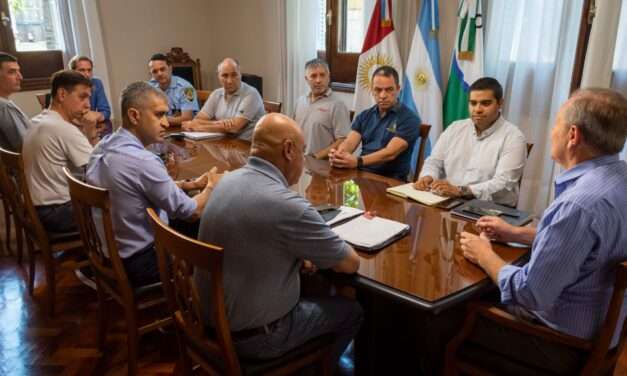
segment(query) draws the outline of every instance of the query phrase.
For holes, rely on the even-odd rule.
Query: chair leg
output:
[[[337,364],[333,364],[332,353],[330,347],[320,361],[320,374],[324,376],[331,376],[334,374],[334,370]]]
[[[99,325],[98,330],[98,346],[100,351],[104,351],[106,342],[106,337],[108,329],[109,318],[110,312],[110,305],[107,301],[107,296],[98,282],[97,283],[97,291],[99,307],[98,316]]]
[[[36,259],[34,246],[31,239],[27,237],[26,239],[28,256],[29,260],[28,283],[28,287],[29,295],[31,296],[33,295],[35,278],[36,265],[35,263]]]
[[[50,317],[53,317],[55,312],[56,280],[55,275],[56,273],[54,260],[53,260],[51,255],[46,255],[46,251],[42,251],[44,261],[46,276],[46,284],[47,282],[46,291],[47,309]]]
[[[128,367],[127,373],[129,376],[133,376],[137,375],[138,359],[138,344],[139,340],[137,321],[137,315],[134,307],[125,307],[125,312],[128,337],[127,335],[128,357],[127,361]]]
[[[11,240],[11,214],[10,209],[7,205],[7,204],[6,200],[2,200],[3,207],[4,211],[5,221],[5,228],[6,240],[5,238],[6,250],[7,254],[10,255],[11,251],[10,238]]]
[[[17,245],[17,259],[18,265],[21,265],[23,260],[23,248],[24,236],[23,229],[16,221],[14,226]]]
[[[185,344],[177,328],[176,331],[176,335],[178,344],[179,354],[179,360],[177,363],[176,367],[180,369],[181,372],[176,375],[180,375],[189,376],[193,375],[192,363],[190,358],[186,350]]]

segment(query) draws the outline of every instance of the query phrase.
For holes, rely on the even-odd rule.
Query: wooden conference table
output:
[[[293,188],[315,205],[325,203],[351,206],[375,212],[379,216],[408,224],[412,227],[409,235],[374,254],[360,253],[361,264],[356,276],[350,278],[350,283],[357,288],[357,295],[366,312],[366,320],[389,321],[381,327],[380,322],[366,330],[369,350],[376,351],[376,360],[371,358],[360,374],[391,370],[389,364],[376,366],[375,362],[382,358],[381,344],[373,343],[378,336],[376,332],[396,331],[393,321],[422,317],[428,322],[450,308],[457,307],[459,314],[469,299],[485,292],[493,286],[486,274],[479,268],[464,258],[459,243],[459,234],[463,231],[474,231],[473,224],[451,215],[448,211],[437,208],[424,206],[386,193],[386,188],[400,184],[397,180],[358,170],[344,170],[330,168],[328,162],[306,157],[305,170],[299,181]],[[199,176],[215,165],[220,172],[239,168],[246,163],[249,152],[249,143],[234,139],[221,139],[201,141],[170,141],[168,148],[178,156],[178,179]],[[494,249],[507,262],[515,262],[525,257],[529,248],[513,248],[495,243]],[[413,328],[426,335],[424,327]],[[391,338],[396,342],[404,342],[395,335]],[[408,370],[403,366],[399,366],[404,371]]]

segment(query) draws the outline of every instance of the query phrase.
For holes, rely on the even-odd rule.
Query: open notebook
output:
[[[420,191],[414,188],[412,183],[405,184],[393,187],[387,188],[387,192],[391,194],[405,198],[410,198],[420,203],[431,206],[441,203],[449,199],[449,198],[437,195],[433,193],[425,191]]]
[[[373,252],[385,247],[409,233],[410,227],[409,225],[395,221],[379,217],[375,217],[371,219],[361,215],[351,220],[332,228],[332,229],[338,236],[358,249],[362,251]]]

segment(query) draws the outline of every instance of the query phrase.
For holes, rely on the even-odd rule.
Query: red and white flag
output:
[[[383,65],[388,65],[394,67],[397,71],[399,75],[399,82],[402,82],[402,65],[396,35],[393,24],[392,15],[391,0],[376,0],[372,15],[359,59],[358,64],[353,108],[356,114],[375,104],[371,91],[371,76],[375,69]]]

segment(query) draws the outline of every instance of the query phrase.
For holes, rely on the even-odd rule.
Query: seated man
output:
[[[28,117],[16,105],[9,97],[13,94],[20,91],[22,78],[20,67],[17,60],[14,56],[0,52],[0,147],[13,152],[21,152],[23,137],[30,124]]]
[[[483,231],[480,236],[462,232],[461,246],[466,258],[483,268],[500,289],[501,301],[522,318],[541,323],[566,334],[586,339],[594,338],[599,331],[606,315],[614,284],[616,264],[627,260],[627,164],[619,159],[618,154],[623,149],[627,135],[627,99],[619,93],[606,89],[589,89],[576,92],[559,110],[551,136],[551,157],[565,169],[555,180],[555,200],[545,211],[537,229],[530,227],[514,227],[495,217],[482,217],[477,224]],[[576,374],[572,369],[580,362],[576,351],[545,343],[515,332],[485,325],[475,339],[490,350],[498,348],[509,356],[522,347],[526,350],[512,356],[523,356],[526,360],[559,370],[559,374]],[[514,241],[532,245],[530,262],[522,266],[507,265],[492,249],[489,238],[501,241]],[[611,345],[616,346],[626,313],[627,299],[623,305]]]
[[[152,78],[149,82],[153,87],[161,89],[167,95],[169,109],[167,115],[167,119],[170,126],[179,126],[185,121],[191,120],[198,110],[198,106],[196,90],[189,82],[182,78],[172,74],[172,66],[167,56],[158,52],[150,58],[149,64],[149,68]]]
[[[263,117],[256,126],[253,137],[250,158],[245,166],[225,176],[216,187],[201,220],[199,239],[224,247],[224,287],[226,308],[236,350],[242,357],[264,359],[278,357],[311,339],[327,333],[336,334],[333,355],[336,362],[357,331],[362,321],[362,310],[357,302],[341,297],[309,298],[301,297],[299,271],[303,265],[331,268],[337,272],[355,273],[359,266],[359,257],[354,250],[334,233],[308,201],[288,188],[299,180],[303,170],[304,140],[298,125],[283,114],[270,114]],[[205,273],[199,272],[195,276],[207,326],[211,326],[206,285],[209,280]]]
[[[74,221],[67,180],[62,168],[67,167],[74,172],[82,172],[82,168],[87,164],[93,146],[98,140],[95,119],[86,116],[90,111],[91,81],[77,72],[66,70],[53,74],[51,92],[52,101],[49,109],[44,110],[32,119],[32,125],[26,132],[22,149],[25,171],[32,199],[44,228],[50,232],[60,233],[76,231],[77,227]]]
[[[413,146],[419,134],[419,120],[415,113],[397,99],[400,89],[398,74],[394,68],[389,66],[382,66],[373,71],[371,88],[376,104],[372,107],[359,113],[353,122],[351,131],[348,136],[337,149],[331,149],[329,153],[329,159],[332,166],[342,168],[359,168],[382,175],[405,181],[410,169],[410,160]],[[361,142],[363,150],[358,158],[352,154]]]
[[[254,127],[259,118],[265,114],[263,101],[258,91],[253,87],[241,81],[241,74],[238,62],[231,58],[225,58],[218,66],[217,72],[221,88],[213,91],[194,120],[183,124],[183,130],[197,131],[220,132],[230,134],[244,140],[250,141]]]
[[[454,122],[442,133],[431,154],[426,160],[420,173],[420,177],[415,184],[415,188],[421,190],[430,190],[437,194],[450,197],[478,198],[514,207],[518,202],[519,185],[526,159],[526,143],[524,135],[517,127],[504,119],[501,114],[503,89],[496,79],[485,77],[477,80],[470,86],[469,105],[470,118]]]
[[[112,132],[112,125],[110,120],[111,110],[104,88],[103,84],[101,80],[93,76],[93,62],[88,56],[79,56],[77,55],[70,60],[69,64],[69,68],[80,73],[92,82],[92,93],[90,101],[90,108],[93,113],[88,116],[94,116],[98,124],[102,124],[103,128],[101,134],[103,136]]]
[[[159,90],[144,82],[135,82],[124,89],[121,96],[122,127],[98,144],[90,158],[86,176],[89,183],[109,190],[112,210],[112,220],[120,255],[123,261],[131,285],[136,287],[158,282],[160,278],[154,248],[154,234],[149,222],[146,210],[149,206],[158,211],[162,219],[167,222],[169,217],[187,220],[195,220],[199,218],[216,180],[216,176],[212,173],[205,174],[192,182],[174,182],[170,177],[162,160],[153,153],[145,149],[147,145],[163,141],[165,130],[168,126],[166,116],[168,109],[167,97]],[[203,190],[192,199],[182,190]]]
[[[293,117],[300,126],[303,132],[306,144],[305,155],[311,155],[318,159],[327,159],[330,149],[336,148],[343,142],[350,130],[350,123],[349,112],[344,103],[329,87],[330,75],[328,64],[323,60],[317,58],[307,62],[305,66],[305,78],[311,90],[309,94],[301,96],[296,103]]]

